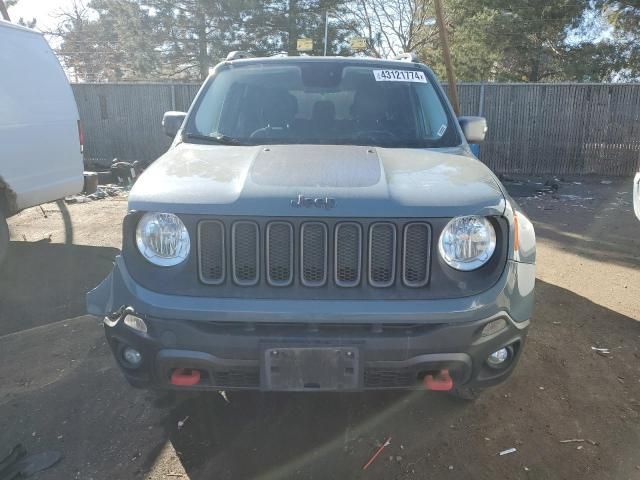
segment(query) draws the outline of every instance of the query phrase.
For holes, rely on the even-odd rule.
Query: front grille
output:
[[[318,221],[293,218],[248,220],[222,218],[218,220],[202,220],[198,226],[198,243],[199,275],[202,282],[211,285],[235,285],[243,287],[281,287],[302,286],[310,289],[326,287],[345,289],[367,288],[372,290],[394,288],[416,289],[424,287],[429,283],[432,234],[430,223],[411,221],[332,220]]]

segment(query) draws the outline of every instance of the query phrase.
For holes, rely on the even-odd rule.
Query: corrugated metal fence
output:
[[[640,168],[640,84],[459,84],[459,93],[462,114],[486,116],[489,127],[487,138],[480,148],[480,159],[498,173],[631,175]],[[166,151],[170,142],[161,129],[162,114],[168,110],[187,110],[199,88],[199,84],[73,84],[73,88],[85,132],[85,155],[88,159],[108,161],[115,157],[124,160],[153,160]]]

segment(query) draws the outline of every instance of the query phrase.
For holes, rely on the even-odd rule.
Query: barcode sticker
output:
[[[426,75],[422,71],[408,70],[373,70],[374,77],[377,82],[391,81],[392,82],[410,82],[427,83]]]

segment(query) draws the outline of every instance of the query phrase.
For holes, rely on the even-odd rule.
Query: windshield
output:
[[[374,145],[390,147],[441,147],[458,145],[459,141],[441,98],[425,72],[412,66],[388,68],[346,65],[336,62],[302,62],[295,65],[255,65],[222,69],[209,84],[195,110],[186,131],[187,137],[211,137],[242,144],[331,144]]]

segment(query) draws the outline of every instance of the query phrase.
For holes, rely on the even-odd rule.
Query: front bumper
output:
[[[422,388],[422,380],[426,375],[448,369],[455,385],[465,385],[481,388],[501,382],[511,374],[521,354],[529,322],[516,323],[507,316],[503,315],[461,325],[401,326],[384,326],[377,329],[352,325],[344,326],[311,327],[274,325],[252,326],[245,324],[207,324],[200,322],[152,319],[147,319],[148,333],[144,334],[133,330],[120,321],[111,326],[105,324],[106,336],[117,360],[129,382],[138,387],[155,387],[204,390],[258,389],[263,390],[282,389],[304,390],[300,388],[278,388],[270,388],[264,367],[264,354],[274,348],[285,349],[290,347],[329,348],[348,348],[356,351],[359,359],[355,382],[348,390],[410,388]],[[198,385],[174,387],[170,381],[172,372],[177,368],[199,369],[203,374]],[[512,346],[515,356],[506,368],[499,370],[492,369],[484,362],[491,353],[505,346]],[[133,347],[142,354],[142,364],[137,368],[130,368],[122,358],[124,346]],[[506,319],[506,328],[491,336],[483,337],[479,334],[486,324],[499,318]],[[308,389],[319,390],[324,389],[323,385],[313,385]]]
[[[415,301],[315,301],[236,299],[182,297],[158,294],[139,287],[128,274],[122,259],[118,258],[113,273],[87,297],[88,309],[94,315],[103,316],[129,305],[147,325],[147,333],[134,330],[119,320],[104,322],[107,339],[127,379],[135,386],[207,390],[258,389],[264,390],[297,388],[273,388],[265,368],[265,354],[273,349],[302,348],[327,349],[353,349],[358,359],[354,382],[343,389],[350,390],[405,388],[422,388],[422,377],[445,369],[449,370],[454,384],[481,388],[501,382],[511,374],[522,352],[532,310],[535,275],[534,265],[509,261],[501,278],[494,286],[477,296],[456,299]],[[172,371],[178,368],[197,369],[202,372],[200,383],[189,387],[174,387],[170,381]],[[513,357],[508,366],[499,370],[490,368],[486,362],[488,355],[505,346],[512,346]],[[121,359],[125,346],[133,347],[142,354],[142,363],[135,369]],[[482,336],[481,331],[488,322],[504,318],[505,327],[490,336]],[[309,389],[324,389],[312,384]],[[331,389],[343,388],[333,384]]]

